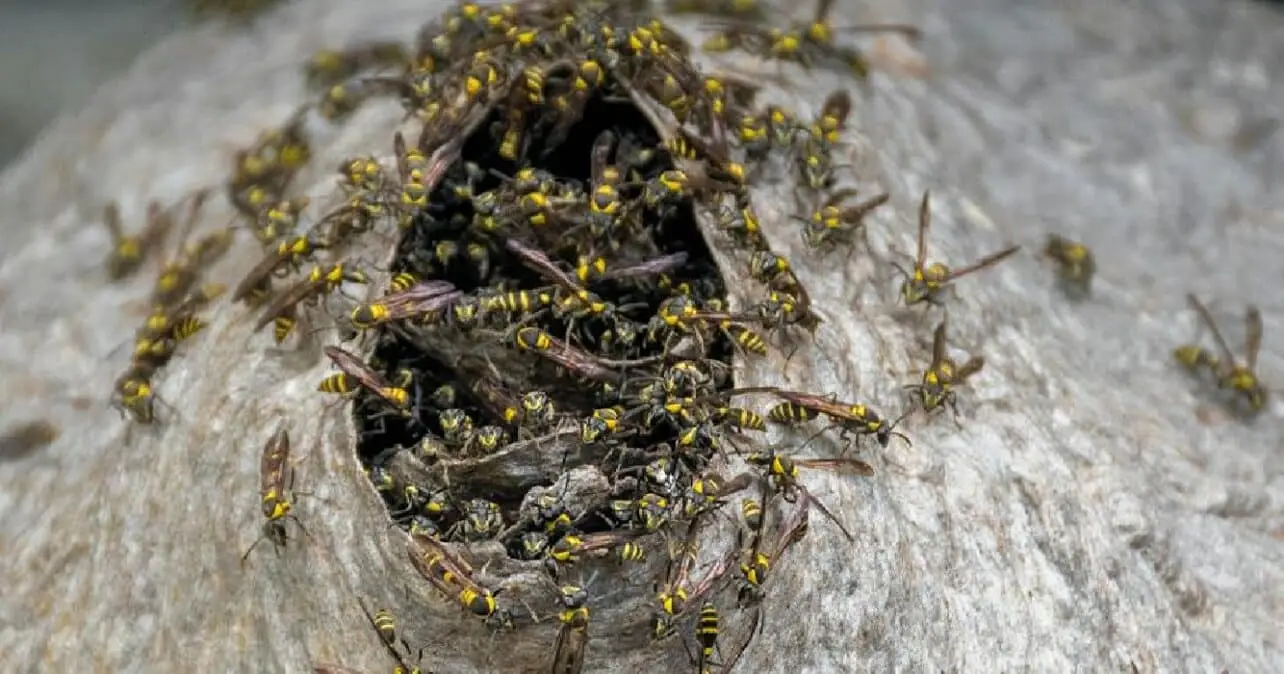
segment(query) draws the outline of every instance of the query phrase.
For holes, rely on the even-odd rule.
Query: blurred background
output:
[[[80,108],[100,85],[128,67],[137,54],[191,20],[190,0],[48,0],[38,3],[15,0],[0,0],[0,170],[21,154],[47,122],[64,110]]]

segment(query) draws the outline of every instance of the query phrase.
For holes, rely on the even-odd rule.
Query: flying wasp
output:
[[[897,269],[905,278],[901,286],[900,295],[908,307],[921,302],[937,305],[941,304],[940,292],[947,286],[967,275],[994,265],[1012,255],[1020,249],[1020,245],[1013,245],[985,256],[979,260],[962,268],[953,270],[940,262],[927,263],[927,235],[931,219],[929,193],[925,191],[920,205],[917,240],[917,250],[912,274],[897,265]]]
[[[293,520],[303,533],[307,535],[306,529],[296,515],[292,513],[292,502],[295,471],[289,464],[290,452],[290,441],[287,429],[283,423],[263,446],[260,465],[260,488],[262,513],[266,519],[261,534],[242,556],[241,561],[243,565],[257,545],[264,540],[270,540],[278,551],[287,545],[288,537],[284,524],[285,520]]]
[[[1251,417],[1264,409],[1268,401],[1268,390],[1258,377],[1255,371],[1263,332],[1263,325],[1260,311],[1254,304],[1246,307],[1244,319],[1245,327],[1244,361],[1237,360],[1206,307],[1192,294],[1187,294],[1187,302],[1199,316],[1202,323],[1212,332],[1217,348],[1216,354],[1196,345],[1183,345],[1173,351],[1174,358],[1190,372],[1204,370],[1216,376],[1219,389],[1233,393],[1237,402],[1236,409],[1245,416]]]

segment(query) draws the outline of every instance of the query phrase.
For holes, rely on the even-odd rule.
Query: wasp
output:
[[[483,312],[489,316],[496,315],[511,314],[528,315],[553,305],[555,301],[554,287],[547,286],[535,289],[503,291],[491,288],[480,291],[478,298]]]
[[[292,499],[295,473],[289,462],[291,446],[287,428],[282,424],[263,446],[260,464],[260,479],[261,509],[266,520],[261,534],[242,556],[241,561],[243,565],[256,546],[264,540],[270,540],[277,549],[286,547],[288,539],[284,523],[287,519],[294,521],[306,536],[308,532],[297,516],[292,513]]]
[[[422,317],[429,318],[437,316],[454,302],[463,297],[463,293],[457,290],[453,284],[443,280],[431,280],[416,283],[402,290],[390,293],[372,302],[358,305],[351,313],[349,319],[353,327],[358,330],[368,330],[378,325],[391,321]]]
[[[231,247],[236,232],[232,227],[226,227],[207,234],[195,242],[181,245],[179,252],[163,265],[153,287],[151,298],[152,305],[168,307],[184,299],[200,279],[203,272],[223,257]],[[194,226],[208,196],[208,191],[201,190],[191,198],[181,240],[185,238]]]
[[[498,153],[501,158],[511,162],[515,162],[525,155],[529,142],[529,137],[525,134],[526,122],[526,112],[524,108],[515,105],[509,107],[506,111],[502,129],[499,134],[500,138]]]
[[[1263,331],[1263,325],[1260,310],[1253,304],[1246,308],[1244,317],[1245,329],[1244,357],[1241,362],[1234,355],[1207,308],[1192,294],[1187,294],[1187,302],[1199,316],[1201,321],[1212,332],[1217,348],[1216,354],[1196,345],[1183,345],[1173,351],[1174,358],[1187,369],[1193,372],[1203,369],[1213,374],[1216,378],[1220,389],[1232,392],[1239,402],[1239,409],[1250,417],[1264,409],[1268,401],[1268,391],[1255,372]]]
[[[300,235],[291,239],[279,242],[276,249],[268,254],[247,273],[234,289],[231,297],[234,302],[252,302],[264,300],[270,291],[272,276],[285,276],[297,270],[319,250],[328,247],[329,242],[310,235]]]
[[[852,106],[850,95],[846,90],[839,89],[827,96],[815,121],[807,128],[806,133],[799,133],[796,137],[795,161],[804,186],[813,191],[820,192],[831,188],[835,180],[834,173],[837,166],[833,159],[833,151],[838,145]]]
[[[438,417],[438,423],[444,440],[448,445],[463,446],[469,443],[473,434],[473,420],[464,409],[456,408],[449,408],[441,411]]]
[[[552,149],[561,145],[577,122],[579,122],[590,99],[605,84],[607,68],[603,64],[605,60],[588,55],[573,65],[573,72],[559,92],[551,96],[549,101],[551,109],[556,116],[546,136],[545,146]]]
[[[172,218],[161,207],[157,202],[148,203],[145,224],[139,233],[132,235],[126,235],[123,230],[118,205],[113,201],[104,206],[103,222],[112,240],[112,250],[107,259],[108,278],[113,281],[122,280],[135,273],[149,255],[162,246],[174,223]]]
[[[300,196],[290,199],[279,200],[274,204],[265,204],[260,211],[254,227],[254,232],[257,238],[265,244],[270,245],[277,242],[296,228],[302,211],[309,205],[310,199],[306,196]]]
[[[955,386],[964,382],[983,368],[985,362],[983,356],[972,356],[960,366],[947,355],[946,320],[942,320],[933,332],[933,350],[932,363],[923,375],[921,384],[907,386],[906,388],[916,393],[923,410],[929,413],[945,405],[949,406],[957,422],[957,414]]]
[[[828,396],[763,387],[764,388],[736,389],[732,393],[769,392],[783,400],[768,411],[768,418],[775,423],[783,425],[793,425],[803,423],[819,416],[825,416],[831,424],[819,433],[839,427],[841,439],[849,434],[860,435],[872,435],[882,447],[886,447],[893,436],[898,437],[910,444],[908,437],[894,429],[905,415],[891,422],[886,421],[876,412],[864,404],[840,402],[832,395]]]
[[[604,258],[583,256],[577,263],[576,274],[581,281],[594,281],[598,282],[613,281],[642,277],[662,275],[680,268],[687,262],[688,254],[684,252],[679,252],[655,257],[635,264],[621,267],[608,267]]]
[[[624,432],[620,424],[625,411],[621,406],[595,409],[591,414],[583,419],[580,424],[580,439],[583,444],[590,445]]]
[[[696,661],[696,670],[698,674],[704,674],[711,671],[710,667],[716,650],[716,644],[720,629],[720,617],[716,606],[711,602],[706,601],[702,606],[695,625],[695,638],[700,649]]]
[[[800,135],[807,128],[804,124],[780,106],[769,105],[758,111],[745,111],[737,119],[732,130],[735,139],[751,161],[760,162],[766,159],[772,150],[787,150],[793,148]]]
[[[550,670],[553,674],[578,674],[582,673],[586,646],[589,638],[588,629],[590,613],[587,605],[587,593],[582,587],[569,585],[559,588],[563,609],[559,614],[559,619],[562,624],[556,641],[552,666]]]
[[[804,494],[810,503],[814,505],[839,528],[848,540],[854,540],[850,533],[839,519],[821,502],[812,495],[799,481],[800,467],[828,470],[839,473],[869,476],[874,474],[873,468],[866,462],[852,458],[814,459],[797,459],[772,451],[766,452],[755,452],[748,455],[745,460],[751,464],[763,468],[771,484],[776,491],[782,494],[786,501],[796,501],[799,493]]]
[[[746,550],[747,561],[741,563],[741,584],[738,595],[738,603],[743,607],[759,604],[764,595],[763,587],[772,564],[777,562],[791,546],[802,540],[808,530],[810,506],[813,499],[809,494],[803,494],[786,520],[781,523],[772,543],[767,545],[763,535],[766,519],[761,517],[754,531],[752,543]],[[756,631],[756,627],[750,630],[751,635]],[[754,623],[758,622],[757,615]]]
[[[868,64],[862,53],[857,49],[836,44],[833,36],[836,30],[829,22],[828,17],[833,0],[820,0],[811,21],[804,26],[795,26],[787,30],[758,28],[744,21],[732,22],[709,38],[701,47],[707,52],[716,53],[739,49],[752,53],[763,59],[797,64],[806,70],[819,65],[840,65],[858,77],[865,77],[868,73]],[[871,24],[845,27],[844,32],[897,32],[916,39],[921,32],[915,27],[901,24]]]
[[[658,608],[653,618],[652,640],[660,641],[673,634],[676,624],[690,605],[699,605],[733,566],[737,553],[734,549],[719,559],[699,583],[691,585],[690,576],[696,561],[697,544],[696,532],[698,522],[692,522],[689,526],[686,540],[676,554],[676,564],[671,564],[665,583],[659,589],[657,596]]]
[[[196,316],[197,312],[224,294],[227,287],[218,283],[207,283],[198,288],[180,302],[172,307],[156,306],[136,335],[138,340],[155,340],[168,338],[181,342],[205,326]]]
[[[489,52],[483,50],[474,53],[472,64],[464,74],[464,93],[470,101],[484,101],[496,95],[508,82],[508,72],[504,65],[493,57]]]
[[[1092,279],[1095,273],[1095,262],[1091,251],[1084,245],[1051,233],[1044,248],[1044,255],[1057,263],[1059,275],[1062,285],[1073,296],[1078,297],[1085,296],[1090,293]]]
[[[829,247],[838,240],[847,237],[853,232],[858,230],[867,235],[863,220],[867,215],[890,200],[890,195],[885,192],[850,206],[843,207],[839,206],[843,201],[857,193],[855,189],[842,189],[831,194],[817,210],[813,211],[809,219],[804,219],[803,239],[805,244],[811,248]],[[869,240],[866,235],[866,246]]]
[[[411,520],[420,515],[431,519],[439,518],[449,507],[444,490],[427,488],[414,483],[393,466],[386,466],[381,458],[369,468],[368,475],[378,491],[396,508],[390,510],[390,516],[394,521]],[[399,447],[394,451],[405,451]]]
[[[463,506],[463,519],[448,532],[447,537],[450,538],[457,531],[465,542],[474,542],[494,538],[504,526],[502,515],[499,504],[483,499],[472,499]]]
[[[354,78],[341,83],[334,84],[327,89],[317,105],[318,114],[324,119],[330,122],[339,122],[351,115],[361,104],[375,96],[396,91],[401,91],[403,87],[388,87],[381,78]]]
[[[236,153],[232,179],[229,183],[230,197],[233,203],[240,207],[244,205],[244,193],[248,187],[256,186],[275,194],[281,194],[296,172],[311,158],[311,146],[304,127],[309,106],[305,105],[297,109],[280,127],[261,134],[250,148]],[[253,216],[255,212],[251,210],[248,214]]]
[[[297,306],[311,299],[319,299],[336,290],[345,282],[363,284],[368,283],[368,277],[361,271],[348,268],[342,263],[337,263],[328,267],[316,266],[306,278],[301,280],[268,303],[263,311],[253,330],[258,331],[270,323],[275,323],[274,337],[277,344],[283,343],[293,331],[297,318]]]
[[[331,86],[342,82],[362,71],[385,67],[397,67],[409,65],[409,57],[404,46],[399,43],[387,41],[378,41],[358,45],[342,50],[325,49],[314,53],[305,66],[305,80],[311,88],[319,88]]]
[[[156,422],[156,403],[162,402],[153,389],[150,380],[150,375],[154,368],[147,364],[140,365],[136,363],[125,374],[118,378],[114,385],[111,401],[112,406],[136,423],[149,424]]]
[[[408,546],[409,559],[420,575],[442,593],[458,602],[465,610],[483,619],[492,626],[507,626],[512,624],[512,616],[508,611],[499,607],[493,592],[474,581],[472,577],[472,566],[455,555],[440,542],[423,536],[414,536]]]
[[[529,351],[576,375],[599,382],[614,383],[620,381],[617,373],[600,363],[592,356],[550,335],[541,329],[527,326],[511,329],[508,341],[522,351]]]
[[[412,410],[411,395],[405,386],[393,386],[356,356],[338,347],[325,346],[324,353],[340,371],[325,378],[318,386],[318,391],[345,394],[351,393],[360,388],[367,390],[404,415],[410,415]]]
[[[399,132],[394,135],[394,150],[397,160],[398,174],[402,183],[400,197],[401,207],[411,214],[416,210],[426,207],[428,194],[432,187],[426,183],[426,173],[429,166],[428,159],[419,147],[407,149],[404,138]],[[400,222],[404,228],[409,226],[409,220],[403,217]]]
[[[739,488],[734,482],[725,484],[722,477],[713,473],[708,473],[702,476],[695,477],[687,487],[683,496],[684,503],[683,514],[689,519],[693,519],[699,515],[717,508],[722,504],[721,497],[725,494],[730,493]]]
[[[619,168],[609,162],[610,156],[615,147],[616,137],[611,131],[605,130],[595,140],[591,150],[591,186],[588,200],[589,210],[586,216],[590,235],[596,238],[608,237],[616,228],[621,219],[629,212],[629,208],[623,200],[619,189],[623,179]],[[585,277],[581,275],[581,281],[587,281]]]
[[[674,334],[687,334],[694,333],[701,344],[701,351],[704,352],[702,328],[709,326],[730,328],[740,317],[732,313],[705,310],[691,295],[674,295],[662,301],[648,324],[648,338],[653,342],[659,342]]]
[[[364,614],[379,636],[381,642],[398,664],[395,674],[421,674],[421,670],[416,667],[411,667],[406,663],[405,658],[397,647],[398,643],[409,655],[411,648],[404,638],[398,639],[395,616],[389,610],[380,610],[372,614],[362,601],[361,607]],[[422,650],[419,655],[422,659]]]
[[[900,293],[906,305],[913,305],[923,301],[932,304],[941,304],[940,292],[948,285],[967,275],[994,265],[1020,250],[1020,245],[1013,245],[985,256],[979,260],[962,268],[952,270],[943,263],[935,262],[927,265],[927,235],[931,219],[929,193],[925,191],[920,205],[917,238],[917,250],[912,274],[897,266],[898,271],[906,277],[901,286]]]
[[[645,532],[641,530],[623,530],[593,533],[582,535],[568,534],[564,536],[548,550],[547,557],[551,569],[557,564],[573,564],[578,562],[586,555],[599,555],[611,550],[624,547]]]

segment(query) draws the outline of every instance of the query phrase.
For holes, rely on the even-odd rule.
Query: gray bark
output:
[[[761,636],[750,644],[736,671],[1017,671],[1264,672],[1284,670],[1284,456],[1278,404],[1249,426],[1232,421],[1169,363],[1168,349],[1197,333],[1182,296],[1190,289],[1217,303],[1227,326],[1250,300],[1263,306],[1267,330],[1259,367],[1267,382],[1284,376],[1281,309],[1272,292],[1284,278],[1284,204],[1277,188],[1284,141],[1270,130],[1284,104],[1277,64],[1284,62],[1284,17],[1267,7],[1236,1],[1021,3],[987,0],[903,3],[869,1],[837,22],[910,20],[925,29],[926,73],[892,40],[879,52],[883,67],[857,97],[852,161],[864,187],[891,190],[894,204],[869,220],[878,256],[913,251],[913,215],[923,189],[933,190],[932,257],[960,263],[1014,240],[1028,253],[960,283],[949,314],[956,343],[984,353],[988,366],[963,392],[961,431],[945,417],[907,422],[913,446],[895,443],[873,457],[880,472],[870,480],[809,472],[803,479],[857,534],[852,545],[821,519],[773,572]],[[30,419],[52,419],[61,435],[44,450],[0,463],[0,627],[0,660],[8,671],[301,671],[319,661],[379,672],[391,664],[362,618],[356,598],[396,609],[412,642],[429,646],[424,668],[441,672],[542,670],[556,631],[549,623],[495,639],[417,581],[397,533],[355,461],[349,415],[311,390],[329,366],[315,349],[277,351],[228,303],[156,383],[179,417],[160,427],[127,429],[105,402],[150,279],[106,287],[100,263],[108,244],[96,219],[105,200],[118,199],[128,220],[152,197],[167,203],[226,177],[232,149],[286,117],[304,97],[299,65],[313,50],[364,38],[409,35],[435,11],[425,2],[358,3],[316,0],[284,7],[244,30],[207,25],[171,38],[145,54],[127,75],[101,89],[83,112],[54,121],[29,153],[0,177],[0,323],[0,434]],[[737,382],[837,393],[891,411],[923,365],[933,320],[894,307],[895,282],[863,248],[822,258],[805,250],[785,211],[789,189],[766,186],[757,197],[770,240],[792,259],[828,323],[785,366],[781,356],[743,366]],[[280,418],[287,421],[302,463],[299,514],[311,534],[278,558],[261,549],[243,571],[237,559],[258,533],[258,451]],[[317,201],[330,192],[330,168],[357,152],[389,153],[394,104],[375,104],[319,136],[317,155],[299,182]],[[647,583],[599,611],[588,671],[665,671],[635,637]],[[1052,230],[1092,245],[1100,268],[1094,299],[1076,305],[1061,298],[1048,266],[1031,254]],[[813,109],[840,80],[816,73],[782,96]],[[242,240],[215,277],[233,282],[257,259],[256,245]],[[723,649],[732,654],[744,638],[749,614],[730,613]],[[206,227],[229,221],[232,211],[220,198],[205,211]],[[687,657],[672,643],[661,656],[676,667]]]

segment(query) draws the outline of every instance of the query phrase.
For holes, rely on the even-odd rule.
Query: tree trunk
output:
[[[735,671],[1012,671],[1267,672],[1284,670],[1284,437],[1277,405],[1249,426],[1230,419],[1168,362],[1170,348],[1197,335],[1182,295],[1196,290],[1228,324],[1249,301],[1264,305],[1267,332],[1259,367],[1265,379],[1282,376],[1280,305],[1264,294],[1282,281],[1284,140],[1271,134],[1284,101],[1276,64],[1284,63],[1284,17],[1271,8],[1238,1],[1024,3],[1001,0],[903,3],[871,0],[834,23],[910,21],[923,28],[925,61],[897,38],[869,38],[877,70],[866,86],[817,72],[775,96],[810,113],[838,85],[856,91],[850,158],[864,190],[887,189],[894,204],[868,219],[873,248],[818,256],[801,245],[789,186],[763,186],[755,197],[772,247],[790,257],[827,323],[796,354],[743,364],[736,383],[834,393],[892,411],[924,365],[934,319],[896,306],[895,283],[880,258],[909,261],[919,198],[929,188],[933,198],[932,258],[965,262],[1011,241],[1025,245],[1022,256],[960,282],[949,313],[952,339],[987,358],[985,370],[961,390],[961,429],[943,415],[906,421],[913,446],[895,442],[872,458],[879,472],[870,480],[805,471],[804,481],[856,534],[849,544],[824,519],[773,570],[759,634]],[[140,222],[147,199],[173,203],[187,192],[225,180],[232,152],[305,101],[300,65],[315,49],[386,36],[405,38],[438,12],[438,2],[294,2],[246,27],[203,26],[168,39],[96,95],[87,110],[55,121],[31,151],[0,177],[1,398],[0,435],[33,418],[53,421],[60,437],[42,451],[2,457],[0,659],[7,671],[304,671],[317,662],[385,672],[391,663],[361,614],[358,600],[396,610],[413,645],[426,645],[425,671],[547,671],[557,621],[495,637],[424,586],[407,562],[404,543],[356,461],[351,415],[312,390],[330,366],[317,348],[269,348],[239,307],[226,302],[155,383],[173,409],[163,425],[126,428],[102,396],[123,365],[149,279],[107,287],[101,264],[109,247],[98,219],[104,202],[117,199],[128,222]],[[300,464],[298,513],[308,533],[278,557],[260,548],[243,569],[238,558],[258,533],[259,449],[281,420],[288,424]],[[595,617],[587,671],[680,671],[688,659],[675,641],[657,654],[635,639],[649,582]],[[318,134],[313,161],[296,182],[324,212],[338,160],[366,151],[387,155],[398,106],[383,101]],[[1100,269],[1093,299],[1071,304],[1059,293],[1050,268],[1035,255],[1050,231],[1093,246]],[[214,277],[233,282],[258,259],[257,248],[242,239]],[[728,612],[723,658],[746,640],[751,614]],[[219,198],[207,206],[201,226],[216,227],[234,216]],[[726,258],[728,286],[736,289],[745,260]],[[369,235],[368,259],[387,256],[386,244]],[[775,69],[746,58],[737,67],[771,75]]]

